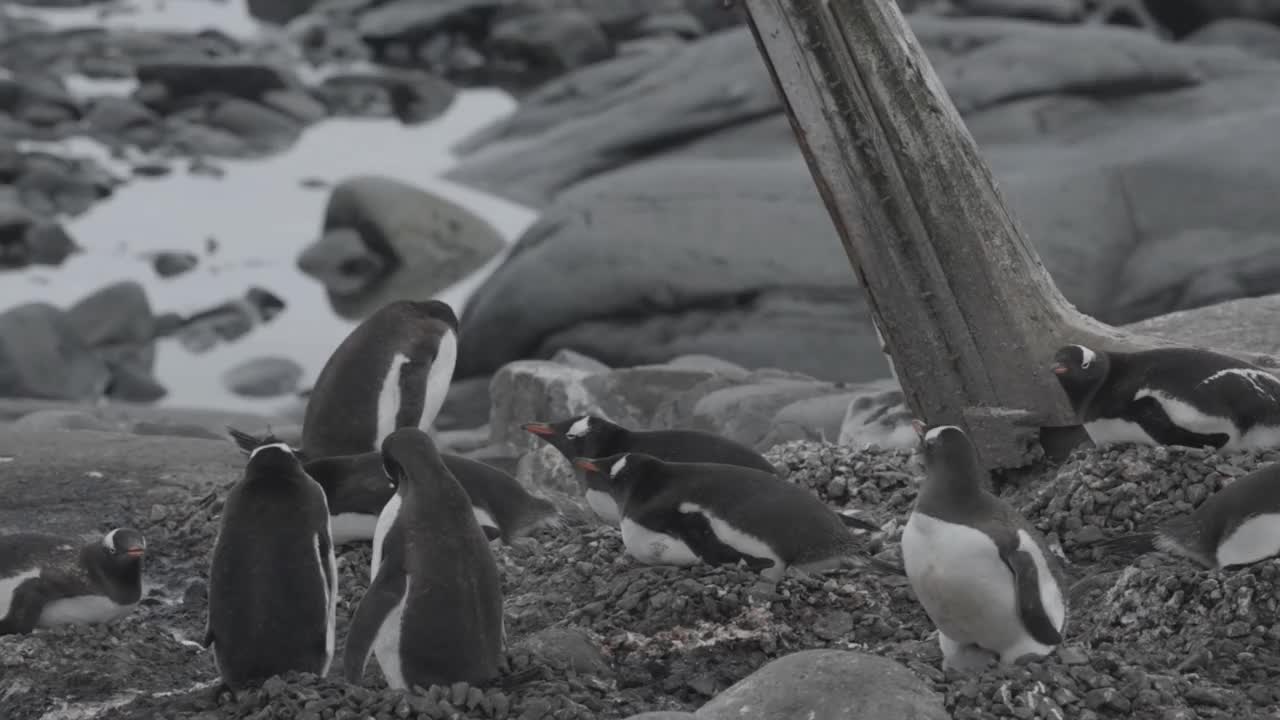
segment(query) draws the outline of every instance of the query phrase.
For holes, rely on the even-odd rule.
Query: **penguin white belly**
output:
[[[1130,421],[1116,418],[1099,418],[1082,424],[1095,446],[1102,447],[1117,444],[1125,444],[1129,443],[1149,445],[1159,445],[1139,424]]]
[[[501,528],[496,521],[492,518],[491,514],[481,507],[473,506],[473,515],[482,529],[486,527],[492,528],[501,534]]]
[[[374,440],[374,447],[380,449],[384,439],[397,428],[396,420],[401,404],[401,395],[400,376],[402,366],[410,361],[405,354],[397,353],[390,363],[377,399],[376,413],[376,430],[377,434]]]
[[[627,518],[622,518],[621,523],[621,532],[624,545],[631,556],[640,562],[652,565],[668,565],[687,566],[701,563],[701,559],[681,540],[646,528]]]
[[[1269,449],[1280,448],[1280,426],[1260,425],[1255,425],[1234,444],[1228,442],[1227,449]]]
[[[19,585],[31,579],[39,578],[41,574],[40,569],[29,569],[4,578],[0,578],[0,619],[6,618],[12,606],[12,598]]]
[[[379,515],[377,520],[373,537],[370,572],[370,578],[376,577],[382,554],[383,545],[387,534],[398,515],[401,503],[401,497],[397,491],[388,501]]]
[[[429,432],[446,398],[454,372],[457,355],[457,339],[453,331],[448,331],[441,337],[437,352],[429,370],[424,395],[423,411],[418,426],[424,432]]]
[[[396,605],[387,613],[374,638],[373,651],[388,686],[392,689],[408,689],[404,676],[400,653],[403,617],[413,578],[406,575],[404,593]]]
[[[331,544],[328,552],[322,554],[321,549],[324,540],[321,535],[317,534],[314,539],[315,557],[320,577],[320,582],[325,605],[325,658],[322,670],[318,675],[323,676],[327,675],[334,656],[336,641],[336,607],[337,593],[336,580],[337,576],[336,559]]]
[[[1143,388],[1134,393],[1134,401],[1149,396],[1160,404],[1172,423],[1186,430],[1201,434],[1226,434],[1229,439],[1227,445],[1232,446],[1240,441],[1240,432],[1234,421],[1229,418],[1206,414],[1192,405],[1162,391]]]
[[[585,496],[588,505],[599,518],[607,523],[617,526],[621,523],[621,514],[617,504],[613,497],[604,491],[592,489],[587,489]]]
[[[943,521],[913,511],[904,530],[901,543],[904,566],[914,592],[938,630],[959,646],[973,644],[1001,655],[1028,641],[1034,643],[1025,630],[1018,613],[1013,574],[1002,560],[994,543],[985,533],[967,526]]]
[[[136,605],[122,605],[103,595],[84,595],[55,600],[47,604],[41,612],[37,625],[45,628],[73,624],[92,624],[110,622],[129,613]]]
[[[1251,564],[1280,553],[1280,514],[1270,513],[1252,516],[1246,520],[1219,543],[1215,558],[1220,567]]]
[[[346,512],[331,516],[332,540],[334,545],[343,545],[348,543],[371,540],[375,536],[379,515],[364,513],[351,513]]]

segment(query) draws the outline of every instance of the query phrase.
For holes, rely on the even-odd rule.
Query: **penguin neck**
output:
[[[944,520],[963,515],[969,510],[982,505],[985,491],[981,484],[981,472],[976,466],[960,470],[947,469],[937,476],[929,474],[922,485],[917,501],[916,509],[926,515]]]
[[[466,512],[472,512],[468,496],[455,476],[449,470],[439,455],[418,462],[413,472],[416,482],[405,476],[397,485],[396,491],[401,497],[402,507],[412,499],[416,502],[424,502],[433,507],[450,507],[455,505],[460,512],[465,502]]]

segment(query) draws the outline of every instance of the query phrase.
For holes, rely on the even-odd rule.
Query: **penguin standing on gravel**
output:
[[[242,477],[230,490],[225,501],[219,532],[214,547],[208,583],[208,617],[203,646],[213,648],[218,670],[226,686],[237,691],[259,684],[271,676],[294,671],[326,675],[334,655],[336,608],[338,590],[336,560],[330,534],[330,518],[323,490],[306,473],[289,445],[269,437],[252,451]]]
[[[324,490],[331,515],[334,546],[373,539],[379,514],[396,491],[385,470],[380,451],[307,460],[305,454],[295,449],[306,471]],[[471,499],[474,513],[489,540],[500,539],[507,545],[541,527],[557,525],[560,521],[556,507],[550,501],[530,493],[511,475],[489,464],[454,454],[441,453],[442,459]],[[258,438],[230,427],[228,432],[243,452],[248,453],[262,441]]]
[[[574,461],[598,487],[607,485],[621,512],[620,528],[627,553],[642,563],[656,565],[732,564],[742,561],[772,581],[780,579],[789,567],[817,573],[856,563],[863,544],[848,528],[845,520],[814,494],[768,472],[733,465],[667,462],[643,453],[631,452],[600,458],[579,458]]]
[[[495,559],[471,509],[470,500],[442,461],[431,439],[417,428],[402,428],[391,433],[383,443],[382,451],[387,473],[398,488],[379,519],[369,589],[354,612],[344,654],[344,676],[355,685],[362,680],[370,654],[375,656],[390,689],[461,683],[477,684],[496,678],[505,641],[501,580]]]
[[[1233,449],[1280,447],[1280,378],[1255,365],[1207,350],[1187,348],[1165,348],[1129,353],[1096,351],[1082,345],[1066,345],[1057,351],[1053,371],[1095,446],[1125,443]]]
[[[1263,467],[1228,484],[1206,499],[1192,513],[1167,520],[1153,530],[1114,538],[1101,543],[1102,549],[1142,553],[1159,550],[1189,559],[1208,570],[1250,565],[1280,555],[1280,462]]]
[[[777,469],[755,450],[717,434],[696,430],[677,429],[646,431],[633,431],[594,415],[583,415],[551,423],[533,422],[522,426],[526,431],[539,437],[554,447],[572,464],[576,458],[602,458],[628,452],[642,453],[670,462],[691,462],[714,463],[744,467],[775,474]],[[586,501],[599,518],[610,524],[617,525],[622,517],[609,491],[593,486],[588,479],[586,490]]]
[[[69,624],[93,624],[110,622],[131,612],[141,598],[143,562],[146,545],[144,538],[137,530],[118,528],[91,542],[43,534],[23,533],[0,537],[0,635],[28,634],[38,627],[45,628]]]
[[[449,305],[438,300],[417,301],[400,300],[387,304],[366,318],[339,344],[319,374],[307,402],[302,429],[301,449],[309,459],[377,451],[383,439],[395,429],[403,427],[430,428],[443,404],[452,379],[457,355],[458,319]]]
[[[1045,656],[1062,642],[1067,612],[1060,569],[1033,528],[1012,507],[983,488],[983,473],[975,450],[966,434],[956,426],[925,427],[917,421],[926,472],[914,507],[903,530],[901,544],[904,566],[915,595],[938,630],[944,669],[973,670],[988,666],[994,658],[1007,665],[1027,655]]]

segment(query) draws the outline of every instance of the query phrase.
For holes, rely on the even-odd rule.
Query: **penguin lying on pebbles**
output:
[[[380,515],[371,566],[369,588],[354,612],[344,654],[344,678],[355,685],[361,681],[370,655],[375,656],[390,689],[468,682],[475,685],[497,678],[505,640],[501,579],[494,556],[472,513],[469,499],[442,460],[429,436],[415,428],[403,428],[386,437],[382,451],[388,475],[396,486],[396,495]]]
[[[1159,550],[1189,559],[1208,570],[1250,565],[1280,555],[1280,462],[1263,467],[1228,484],[1206,499],[1191,513],[1164,521],[1153,530],[1112,538],[1099,544],[1105,550],[1142,553]]]
[[[0,635],[27,634],[35,629],[71,624],[93,624],[110,622],[131,612],[141,598],[143,561],[146,544],[141,532],[128,528],[117,528],[91,542],[43,534],[23,533],[0,537]]]
[[[643,453],[629,452],[601,458],[576,458],[575,465],[586,472],[594,488],[606,487],[621,512],[620,526],[627,553],[642,563],[656,565],[732,564],[742,560],[773,582],[781,578],[790,566],[806,572],[819,572],[862,563],[899,574],[901,570],[869,557],[858,558],[862,544],[846,525],[845,520],[812,493],[769,472],[725,464],[668,462]]]
[[[316,379],[308,400],[302,427],[301,448],[312,458],[378,451],[383,438],[399,427],[430,428],[443,404],[453,376],[457,353],[458,320],[450,305],[439,300],[418,301],[398,300],[388,303],[363,320],[335,349]]]
[[[227,494],[209,571],[207,625],[202,645],[213,648],[216,666],[224,684],[235,692],[257,685],[274,675],[295,671],[326,675],[334,655],[338,577],[325,496],[318,484],[308,476],[289,446],[268,436],[262,445],[253,449],[242,476]]]
[[[386,476],[381,453],[372,452],[312,459],[295,449],[307,473],[324,489],[332,518],[333,543],[339,545],[373,539],[379,513],[394,494],[394,487]],[[441,457],[472,500],[474,514],[489,540],[500,539],[508,544],[542,527],[559,525],[559,510],[548,500],[531,494],[511,475],[489,464],[454,454],[441,453]],[[228,426],[228,433],[243,452],[248,453],[261,443],[261,439]]]
[[[1096,446],[1127,443],[1232,449],[1280,447],[1280,378],[1249,363],[1206,350],[1185,348],[1156,349],[1132,353],[1095,351],[1082,345],[1067,345],[1056,353],[1053,371],[1092,440]]]
[[[984,474],[970,440],[958,426],[940,426],[929,429],[917,421],[926,473],[901,539],[903,562],[913,592],[938,630],[944,669],[973,670],[988,666],[994,658],[1007,665],[1027,656],[1045,656],[1062,642],[1067,613],[1060,568],[1030,524],[1002,500],[982,487]]]

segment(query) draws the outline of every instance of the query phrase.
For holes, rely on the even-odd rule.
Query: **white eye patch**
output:
[[[571,439],[580,437],[585,435],[589,432],[590,426],[590,419],[587,415],[573,423],[566,433],[566,437]]]
[[[619,459],[610,470],[610,478],[616,478],[625,467],[627,460],[627,456],[624,456]]]

